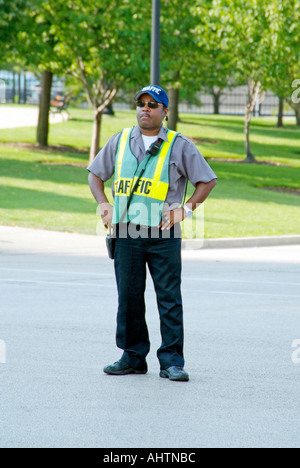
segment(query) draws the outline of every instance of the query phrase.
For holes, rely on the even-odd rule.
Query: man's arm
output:
[[[210,193],[217,184],[217,180],[214,179],[207,183],[199,182],[196,186],[194,193],[186,203],[187,206],[194,211],[196,208],[206,200]],[[163,213],[163,220],[166,215],[170,220],[170,224],[162,221],[161,226],[162,230],[166,229],[168,230],[175,224],[184,220],[186,216],[186,211],[182,208],[178,208],[169,212]]]
[[[90,173],[88,178],[90,189],[93,195],[99,206],[100,210],[101,217],[105,228],[111,227],[113,214],[113,208],[110,204],[105,194],[104,182],[98,177],[92,173]]]
[[[193,211],[197,208],[197,205],[202,203],[206,200],[210,193],[216,185],[218,180],[214,179],[207,183],[203,183],[201,182],[197,184],[194,192],[192,196],[186,203]]]
[[[105,226],[107,229],[111,224],[112,220],[113,208],[109,203],[105,193],[104,182],[110,179],[114,173],[115,165],[115,157],[117,150],[118,143],[121,133],[119,132],[109,139],[109,140],[88,168],[89,173],[89,184],[91,191],[99,206],[102,219]]]

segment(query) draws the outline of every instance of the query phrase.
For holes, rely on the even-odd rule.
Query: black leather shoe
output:
[[[139,374],[146,374],[148,369],[146,363],[144,367],[139,369],[131,367],[131,366],[125,363],[124,364],[121,360],[119,361],[118,361],[112,365],[106,366],[104,369],[104,373],[112,375],[118,375]]]
[[[176,381],[189,381],[189,376],[187,372],[181,367],[176,366],[172,366],[167,369],[160,372],[160,377],[165,378],[169,378],[169,380]]]

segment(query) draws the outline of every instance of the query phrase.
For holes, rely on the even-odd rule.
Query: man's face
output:
[[[142,108],[137,107],[137,120],[140,128],[149,131],[153,131],[161,128],[164,117],[168,114],[168,110],[164,108],[163,104],[159,104],[157,109],[150,109],[148,105]],[[148,94],[143,94],[139,99],[139,101],[150,102],[156,102],[154,98]]]

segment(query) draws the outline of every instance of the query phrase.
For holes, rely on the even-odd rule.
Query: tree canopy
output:
[[[20,19],[24,14],[24,9],[26,5],[27,1],[25,0],[0,0],[0,63],[7,63],[11,61],[15,60],[18,50],[17,50],[19,45],[17,39],[17,33],[19,29]]]
[[[192,2],[185,0],[161,0],[161,85],[169,88],[172,103],[174,97],[177,106],[179,89],[183,89],[189,96],[201,89],[207,89],[215,96],[216,104],[224,88],[230,85],[249,83],[249,98],[246,106],[249,122],[253,107],[262,89],[271,89],[279,96],[286,99],[298,114],[300,123],[300,111],[298,103],[292,101],[292,84],[299,76],[300,32],[299,28],[300,0],[196,0]],[[93,0],[4,0],[0,0],[1,15],[0,20],[0,62],[18,62],[39,72],[72,75],[85,90],[90,104],[94,110],[95,121],[91,149],[91,159],[98,152],[99,138],[102,111],[113,101],[120,89],[129,91],[133,96],[136,89],[150,81],[151,0]],[[249,146],[246,153],[251,156]]]
[[[151,14],[147,19],[145,4],[140,0],[133,2],[125,0],[121,3],[115,0],[96,0],[92,2],[84,0],[71,0],[67,2],[63,0],[48,0],[43,6],[43,16],[49,13],[54,20],[50,30],[55,42],[53,50],[66,64],[65,72],[73,75],[83,86],[86,92],[89,103],[93,107],[95,116],[94,129],[91,147],[91,160],[96,155],[99,149],[99,137],[102,113],[115,97],[119,89],[129,82],[133,89],[148,75],[150,50],[149,42],[151,19]]]
[[[264,89],[273,88],[278,94],[288,98],[287,87],[292,85],[293,70],[298,66],[297,54],[299,54],[299,0],[215,0],[209,1],[201,0],[195,10],[199,20],[197,30],[200,45],[206,43],[211,58],[210,63],[214,66],[219,66],[221,72],[220,76],[225,78],[225,74],[228,70],[226,63],[230,65],[231,77],[235,76],[238,81],[248,84],[248,94],[245,106],[245,128],[247,161],[254,161],[254,156],[250,150],[249,128],[252,112],[256,103],[261,99],[261,93]],[[220,58],[224,58],[215,62],[213,58]]]

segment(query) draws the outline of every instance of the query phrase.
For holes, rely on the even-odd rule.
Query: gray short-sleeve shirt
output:
[[[208,183],[217,177],[197,148],[194,143],[179,133],[173,146],[170,158],[169,185],[169,189],[165,203],[173,207],[181,205],[184,196],[187,179],[195,186],[200,182]],[[106,145],[102,149],[88,168],[89,171],[105,182],[113,176],[115,169],[116,154],[121,131],[110,138]],[[135,126],[131,134],[130,145],[131,151],[136,157],[139,164],[145,158],[146,154],[144,144],[139,126]],[[168,142],[167,129],[162,126],[157,138],[161,138]]]

